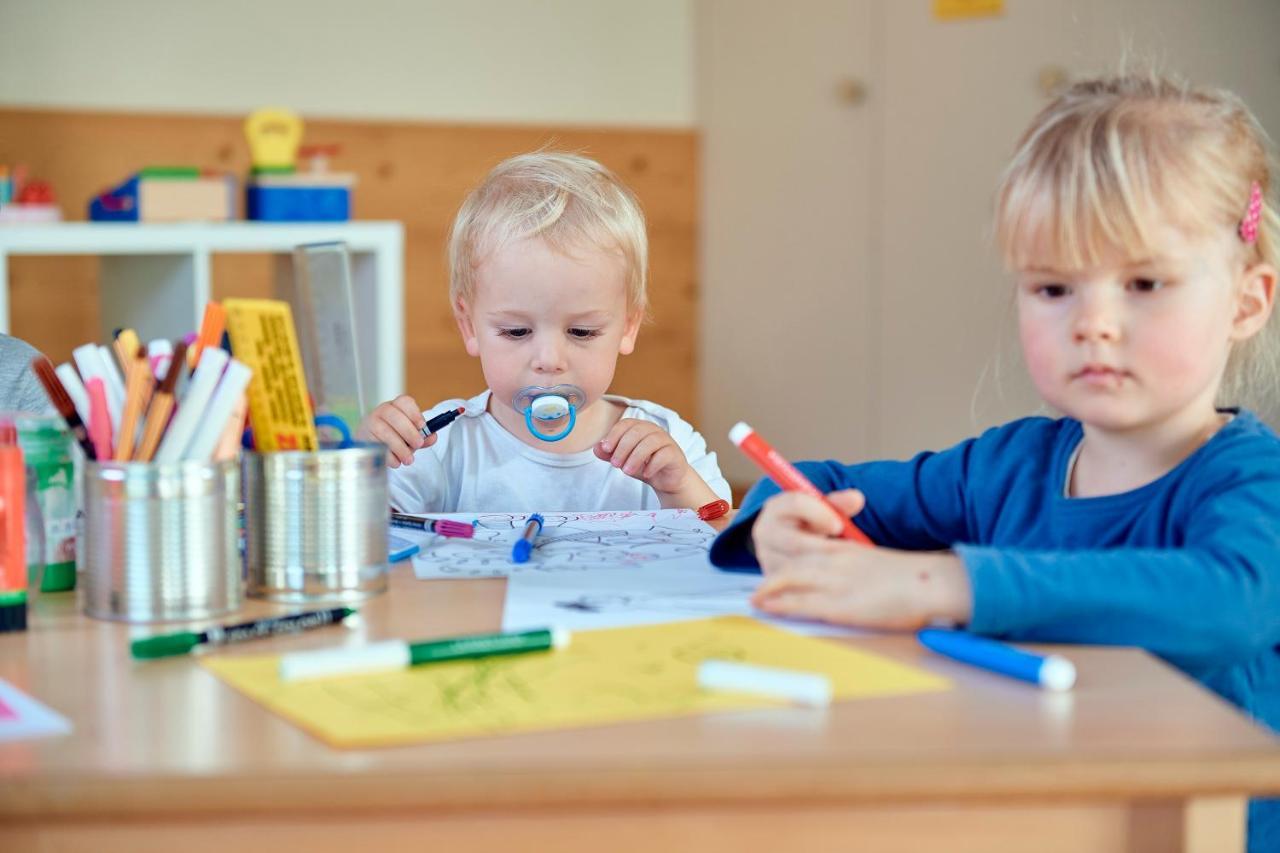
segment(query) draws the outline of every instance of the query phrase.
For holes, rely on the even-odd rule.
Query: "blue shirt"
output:
[[[974,596],[970,631],[1017,641],[1141,646],[1164,659],[1273,729],[1280,727],[1280,438],[1251,412],[1241,412],[1177,467],[1153,482],[1123,494],[1086,498],[1065,497],[1071,458],[1084,433],[1078,420],[1029,418],[998,427],[944,451],[922,453],[908,461],[881,461],[848,466],[834,461],[799,463],[799,468],[824,492],[856,487],[865,493],[868,504],[855,521],[878,545],[907,550],[952,549],[965,562]],[[712,544],[711,561],[722,569],[757,570],[749,532],[762,503],[779,489],[767,479],[748,492],[736,520]],[[1250,849],[1280,849],[1280,799],[1253,803],[1250,813]]]

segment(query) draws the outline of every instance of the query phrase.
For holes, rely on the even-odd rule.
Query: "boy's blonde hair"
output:
[[[449,241],[450,301],[456,307],[459,297],[469,302],[474,298],[476,268],[506,243],[536,235],[560,253],[572,255],[575,249],[592,248],[618,252],[624,261],[629,311],[643,314],[648,304],[646,291],[648,248],[645,219],[635,195],[607,168],[587,157],[569,153],[544,151],[514,156],[497,165],[463,203],[455,219]]]
[[[1154,244],[1153,225],[1169,223],[1200,237],[1224,228],[1235,231],[1245,214],[1253,181],[1260,185],[1265,203],[1256,244],[1240,243],[1240,256],[1246,266],[1264,262],[1277,266],[1280,220],[1270,199],[1273,172],[1266,133],[1238,97],[1226,91],[1193,88],[1182,82],[1151,73],[1121,75],[1078,82],[1041,111],[1024,134],[1002,178],[997,198],[995,225],[997,240],[1009,268],[1045,261],[1032,254],[1047,244],[1055,252],[1054,265],[1067,269],[1087,268],[1111,252],[1138,259]],[[1237,405],[1247,388],[1267,392],[1280,372],[1280,341],[1276,341],[1277,322],[1270,322],[1262,332],[1233,349],[1219,397],[1222,404]]]

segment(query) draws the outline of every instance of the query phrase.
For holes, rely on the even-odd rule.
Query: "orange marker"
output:
[[[840,518],[843,524],[841,537],[871,546],[875,545],[867,535],[854,525],[852,521],[826,499],[825,495],[746,423],[740,422],[730,430],[729,438],[740,450],[754,462],[785,491],[795,491],[814,496],[827,503]]]
[[[206,305],[198,338],[195,345],[188,350],[187,357],[189,370],[194,370],[198,363],[201,355],[206,348],[219,346],[226,325],[226,314],[222,305],[211,300]]]

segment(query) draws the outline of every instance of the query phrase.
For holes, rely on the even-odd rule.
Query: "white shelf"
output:
[[[211,296],[210,255],[217,253],[254,253],[275,255],[276,291],[287,294],[292,274],[291,258],[294,247],[306,243],[342,241],[350,248],[367,407],[404,391],[403,296],[403,225],[398,222],[359,221],[340,223],[65,223],[0,226],[0,331],[10,331],[7,261],[12,256],[92,255],[101,257],[100,310],[103,335],[120,326],[134,327],[142,338],[173,337],[198,329],[204,306]]]

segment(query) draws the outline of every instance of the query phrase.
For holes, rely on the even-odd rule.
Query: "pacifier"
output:
[[[559,441],[568,435],[575,425],[577,409],[585,402],[585,392],[573,385],[563,384],[550,387],[538,386],[528,386],[515,393],[512,405],[515,410],[524,414],[526,428],[538,439],[549,442]],[[535,423],[550,424],[568,417],[568,421],[562,430],[554,434],[543,432]]]

